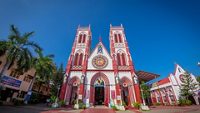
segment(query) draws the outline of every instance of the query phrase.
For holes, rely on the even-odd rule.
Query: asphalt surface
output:
[[[49,110],[49,108],[44,104],[36,104],[38,105],[33,105],[19,106],[0,106],[0,113],[38,113]]]
[[[16,106],[0,106],[0,113],[116,113],[114,112],[119,113],[200,113],[200,105],[192,106],[178,107],[180,106],[157,106],[149,108],[152,110],[148,111],[139,111],[133,110],[119,111],[113,111],[113,110],[106,107],[97,107],[84,110],[74,110],[70,108],[71,109],[66,108],[62,108],[54,109],[48,107],[44,104],[37,104],[35,105]]]

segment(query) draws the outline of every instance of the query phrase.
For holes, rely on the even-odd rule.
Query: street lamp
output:
[[[199,61],[197,65],[200,66],[200,62]]]

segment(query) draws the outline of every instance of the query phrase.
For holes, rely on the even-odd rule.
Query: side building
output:
[[[8,65],[5,70],[5,71],[2,76],[0,84],[0,101],[2,101],[8,103],[12,103],[14,100],[15,99],[23,101],[25,97],[28,92],[28,90],[34,77],[35,73],[35,69],[33,68],[24,73],[18,74],[15,70],[17,67],[15,63],[11,66]],[[50,88],[42,84],[40,88],[40,91],[37,90],[39,90],[39,85],[34,82],[32,90],[37,93],[38,91],[39,93],[40,95],[47,96],[49,95]],[[6,57],[5,55],[1,56],[0,57],[0,71],[2,71],[4,64],[5,66],[6,59],[5,61]]]
[[[157,104],[158,103],[164,105],[177,105],[178,103],[179,98],[180,94],[180,89],[181,87],[183,74],[186,72],[180,65],[176,64],[175,68],[175,72],[170,74],[169,75],[169,76],[152,84],[150,91],[151,95],[151,100],[153,104]],[[198,92],[199,91],[198,89],[200,88],[198,88],[194,91],[195,95],[188,98],[195,104],[199,105],[199,100],[200,96]],[[195,76],[192,74],[190,74],[192,78],[194,83],[198,84],[198,83]]]

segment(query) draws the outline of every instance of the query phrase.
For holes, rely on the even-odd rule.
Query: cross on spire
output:
[[[99,40],[99,42],[102,42],[102,39],[100,35]]]

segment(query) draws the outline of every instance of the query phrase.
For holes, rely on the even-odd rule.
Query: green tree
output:
[[[142,97],[144,100],[144,101],[149,99],[150,97],[150,89],[148,85],[143,81],[142,81],[140,85]],[[149,102],[148,101],[148,103],[149,103]]]
[[[46,84],[49,85],[49,83],[52,77],[55,70],[55,64],[53,62],[54,55],[50,54],[52,55],[48,55],[44,56],[42,52],[43,51],[37,51],[38,55],[38,57],[36,58],[34,58],[33,63],[32,61],[34,69],[36,70],[35,74],[34,79],[31,84],[33,84],[35,82],[39,84],[38,92],[39,92],[42,84]]]
[[[146,82],[142,81],[140,85],[141,90],[143,90],[143,98],[146,99],[150,97],[150,89],[148,85],[144,83]]]
[[[58,91],[58,87],[59,89],[62,84],[63,78],[64,77],[63,64],[62,64],[58,67],[57,67],[56,71],[53,76],[52,79],[52,80],[51,95],[56,96],[59,92]]]
[[[181,79],[182,82],[180,91],[181,97],[186,99],[187,101],[190,95],[191,97],[194,93],[194,89],[195,91],[197,87],[196,88],[197,84],[195,82],[194,84],[194,79],[192,79],[191,75],[187,72],[185,72],[182,76],[182,81]]]
[[[55,64],[53,63],[53,59],[51,59],[55,56],[53,55],[48,55],[44,56],[42,52],[43,51],[37,51],[38,55],[38,57],[34,58],[32,61],[32,66],[35,70],[36,71],[34,76],[33,80],[32,80],[28,90],[29,90],[30,93],[32,89],[32,87],[34,83],[39,84],[38,91],[39,94],[42,84],[47,84],[49,87],[50,81],[50,80],[52,77],[53,73],[55,70]],[[29,95],[26,95],[25,99],[25,103],[26,103],[30,100],[31,94],[27,94]]]
[[[200,76],[197,76],[196,79],[200,87]]]
[[[2,69],[0,73],[0,82],[2,77],[2,76],[7,68],[8,69],[16,63],[17,64],[17,68],[16,71],[18,74],[22,74],[27,71],[31,68],[31,62],[33,58],[33,54],[35,54],[35,52],[41,50],[40,46],[34,42],[29,40],[31,36],[32,36],[34,32],[27,32],[22,35],[21,34],[18,30],[14,25],[11,25],[10,28],[10,35],[8,36],[8,40],[1,40],[0,43],[0,56],[5,55],[6,57],[5,62],[6,62]]]

